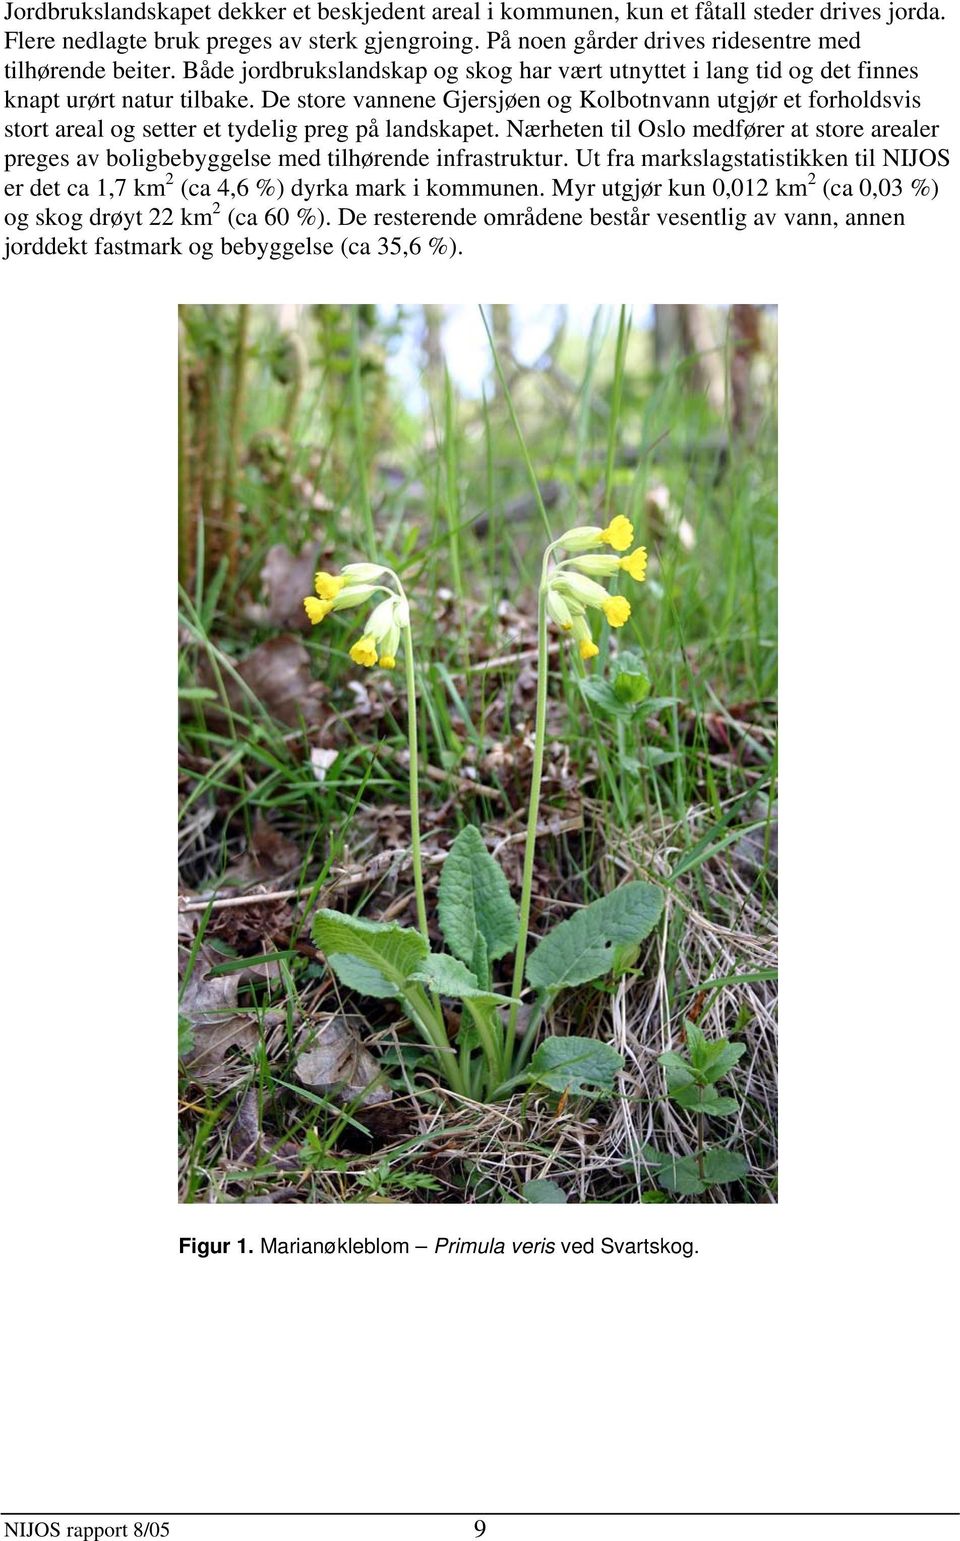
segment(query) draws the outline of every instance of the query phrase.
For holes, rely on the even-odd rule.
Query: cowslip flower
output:
[[[601,534],[601,539],[605,544],[609,544],[614,551],[621,552],[626,551],[633,541],[633,525],[625,515],[616,515]]]
[[[638,582],[645,581],[648,556],[645,547],[639,546],[627,556],[604,555],[600,554],[578,556],[571,561],[570,565],[578,571],[595,578],[604,578],[614,575],[618,570],[623,570],[633,579]]]
[[[380,580],[387,575],[396,576],[380,564],[361,562],[345,565],[337,575],[321,571],[314,576],[317,597],[309,596],[302,601],[311,624],[317,625],[332,612],[360,606],[375,594],[387,595],[373,609],[360,636],[349,649],[352,661],[365,668],[378,663],[387,670],[395,668],[402,630],[409,626],[409,607],[404,594],[395,592]]]
[[[585,615],[575,616],[572,629],[574,637],[578,644],[579,656],[585,663],[599,654],[599,647],[593,640]]]
[[[564,631],[571,631],[573,627],[574,611],[566,598],[552,586],[547,589],[545,600],[547,612],[552,620]]]
[[[320,599],[326,601],[332,601],[344,586],[346,579],[341,575],[335,575],[320,571],[315,574],[315,590]]]
[[[601,607],[609,625],[615,628],[623,627],[631,612],[631,606],[627,599],[619,595],[611,595],[606,598]]]
[[[303,601],[306,612],[311,624],[316,625],[323,621],[332,608],[331,601],[323,600],[309,596]]]
[[[618,553],[631,543],[634,533],[630,521],[623,516],[616,516],[607,527],[591,526],[577,527],[563,535],[549,547],[545,557],[543,585],[544,602],[547,615],[563,632],[571,633],[578,646],[581,659],[587,661],[598,654],[599,649],[593,641],[585,616],[587,608],[600,610],[611,627],[622,628],[631,614],[630,601],[618,594],[610,594],[599,580],[613,577],[621,570],[636,581],[643,582],[646,576],[647,550],[641,545],[627,555],[587,551],[587,546],[607,543]],[[548,572],[549,559],[559,547],[577,553],[560,560],[552,572]]]
[[[366,632],[350,648],[349,655],[355,663],[364,667],[371,667],[377,663],[376,639]]]
[[[390,594],[373,609],[368,617],[363,633],[350,649],[350,657],[356,663],[364,667],[371,667],[377,663],[387,669],[395,668],[402,626],[408,624],[409,610],[405,600],[394,594]]]
[[[577,557],[571,560],[570,565],[576,570],[594,578],[603,578],[613,576],[620,568],[622,559],[614,555],[592,554]]]
[[[309,596],[303,601],[307,615],[313,625],[317,625],[333,612],[361,605],[381,587],[370,583],[338,586],[330,593],[331,586],[335,581],[332,576],[324,573],[317,573],[315,582],[320,598]]]
[[[629,519],[622,515],[616,515],[605,528],[598,525],[575,527],[565,533],[555,544],[563,546],[566,551],[576,554],[587,552],[594,548],[606,544],[616,551],[626,551],[633,539],[633,526]]]
[[[617,628],[622,626],[629,617],[631,608],[628,600],[618,595],[610,595],[601,585],[586,575],[561,569],[550,581],[550,588],[566,598],[571,598],[585,607],[601,610],[610,625]]]
[[[620,568],[627,572],[630,577],[639,583],[645,581],[648,556],[645,546],[639,546],[628,555],[620,559],[619,564]]]
[[[526,945],[530,915],[539,805],[547,730],[547,706],[549,662],[548,623],[552,622],[575,643],[583,664],[598,656],[601,649],[592,636],[587,611],[599,610],[612,628],[622,627],[631,615],[630,601],[622,595],[609,592],[599,579],[613,579],[621,570],[640,580],[645,575],[646,553],[642,547],[625,556],[634,539],[633,523],[623,515],[615,515],[606,526],[577,526],[549,542],[543,554],[538,599],[537,628],[537,692],[533,740],[534,746],[521,893],[518,937],[515,952],[512,995],[514,1000],[509,1013],[505,1043],[505,1064],[511,1061],[516,1032],[518,1003],[525,979]],[[609,553],[597,549],[608,545]]]
[[[359,606],[375,595],[379,598],[367,617],[361,633],[348,649],[351,660],[360,667],[371,668],[376,665],[388,670],[395,670],[402,642],[406,679],[411,847],[418,928],[428,949],[430,942],[427,923],[420,836],[417,706],[416,679],[410,609],[400,578],[394,570],[382,564],[364,561],[345,564],[337,574],[318,572],[315,578],[316,595],[304,599],[305,610],[312,623],[317,624],[332,612]]]

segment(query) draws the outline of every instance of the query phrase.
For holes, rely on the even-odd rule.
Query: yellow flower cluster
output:
[[[549,617],[564,631],[571,632],[578,645],[581,658],[586,661],[598,654],[599,649],[593,641],[585,613],[590,608],[601,610],[611,628],[621,628],[631,615],[630,602],[622,596],[609,594],[597,580],[610,577],[622,570],[639,583],[646,578],[647,552],[641,545],[624,557],[590,552],[594,548],[606,544],[615,552],[626,552],[633,540],[633,526],[626,516],[616,515],[607,526],[580,526],[565,533],[555,544],[569,554],[548,580],[545,602]]]
[[[386,669],[394,669],[402,629],[410,624],[407,601],[378,581],[390,570],[372,563],[347,564],[337,575],[319,571],[315,577],[316,596],[304,598],[304,607],[312,624],[319,624],[329,613],[361,605],[374,594],[384,593],[388,596],[375,606],[368,618],[363,633],[349,650],[351,659],[358,665],[369,668],[377,664]]]

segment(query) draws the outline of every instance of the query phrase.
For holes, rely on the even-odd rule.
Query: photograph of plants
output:
[[[179,307],[179,1198],[184,1203],[776,1203],[777,627],[777,313],[768,305],[316,305]]]

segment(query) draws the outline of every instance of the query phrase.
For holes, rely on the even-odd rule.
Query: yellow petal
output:
[[[330,611],[330,602],[317,599],[309,595],[303,602],[308,617],[313,625],[319,624]]]
[[[599,651],[599,647],[591,640],[585,640],[580,641],[579,648],[580,656],[582,660],[586,661],[598,655]]]
[[[621,627],[629,617],[631,610],[629,602],[621,596],[607,596],[602,608],[608,622],[613,627]]]
[[[315,575],[315,586],[318,596],[323,600],[333,600],[343,587],[346,580],[341,576],[334,575],[321,571]]]
[[[638,582],[645,580],[648,555],[645,547],[639,546],[627,556],[620,559],[619,567],[626,571],[631,578]]]
[[[385,654],[378,659],[380,667],[390,670],[396,668],[396,659],[393,655]]]
[[[622,515],[617,515],[602,532],[602,540],[617,551],[625,551],[633,541],[633,527],[629,519]]]
[[[369,668],[376,664],[377,660],[376,646],[373,639],[369,635],[364,635],[351,647],[349,655],[356,664]]]

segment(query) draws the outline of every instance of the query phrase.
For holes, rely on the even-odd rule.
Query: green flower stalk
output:
[[[533,763],[522,881],[518,934],[504,1062],[512,1063],[520,995],[523,987],[545,743],[549,661],[548,648],[548,619],[577,643],[580,660],[586,663],[599,652],[586,615],[591,608],[600,611],[612,628],[622,627],[632,613],[628,599],[608,592],[598,580],[623,570],[637,581],[645,580],[647,557],[646,548],[638,547],[627,556],[601,553],[596,549],[605,545],[615,553],[624,553],[633,541],[633,525],[624,515],[618,515],[606,526],[577,526],[549,544],[544,554],[538,596],[538,660]]]

